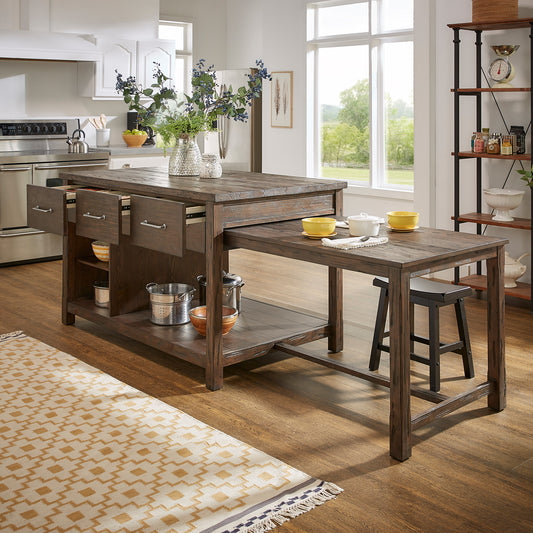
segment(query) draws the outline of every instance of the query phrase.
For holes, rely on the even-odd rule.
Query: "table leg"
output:
[[[497,256],[487,260],[487,304],[488,326],[488,382],[492,384],[491,391],[488,396],[488,406],[493,409],[499,411],[504,409],[506,405],[505,358],[504,313],[504,250],[502,246],[497,249]]]
[[[205,376],[207,388],[211,390],[221,389],[223,385],[223,372],[222,309],[223,276],[222,272],[224,256],[223,251],[223,235],[222,206],[207,203],[206,210],[206,303],[207,317],[206,340],[206,359]]]
[[[411,455],[411,423],[410,400],[410,324],[409,317],[410,311],[409,300],[410,278],[409,274],[398,270],[391,270],[389,276],[390,357],[390,455],[394,458],[401,461],[408,459]]]
[[[328,290],[328,312],[329,316],[330,332],[328,336],[328,350],[334,353],[342,351],[343,347],[343,272],[341,268],[329,267],[328,270],[329,281]]]

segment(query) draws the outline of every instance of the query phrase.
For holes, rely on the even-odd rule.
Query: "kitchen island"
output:
[[[242,314],[229,334],[222,338],[222,306],[223,272],[229,266],[228,251],[224,246],[223,233],[225,229],[312,216],[342,214],[342,194],[347,182],[230,171],[220,179],[169,176],[166,169],[141,168],[63,173],[62,177],[74,186],[80,186],[75,192],[75,203],[67,204],[69,194],[65,190],[28,186],[28,213],[33,227],[64,235],[63,296],[63,323],[73,325],[76,315],[101,324],[118,332],[204,368],[207,388],[215,391],[223,386],[223,367],[267,353],[279,342],[295,345],[326,337],[331,351],[342,351],[342,270],[329,268],[330,316],[325,320],[243,298]],[[149,296],[144,287],[149,282],[163,283],[176,282],[192,284],[200,274],[206,276],[207,335],[202,338],[191,325],[160,326],[150,323]],[[109,309],[95,306],[92,286],[95,281],[109,281]],[[89,244],[94,240],[110,242],[110,262],[104,263],[94,260]],[[204,216],[189,219],[189,213]]]
[[[306,216],[341,215],[343,182],[261,174],[231,172],[214,181],[192,177],[169,177],[165,169],[129,169],[109,171],[88,171],[62,174],[71,184],[107,190],[75,189],[75,210],[67,206],[67,191],[28,186],[28,213],[33,227],[64,233],[63,292],[63,323],[72,325],[77,315],[205,368],[206,387],[215,391],[223,386],[223,367],[263,355],[274,348],[390,388],[390,455],[401,461],[411,456],[412,431],[484,396],[490,408],[501,411],[505,406],[503,263],[505,239],[422,228],[409,234],[381,231],[389,237],[387,245],[351,250],[328,248],[302,235],[300,219]],[[487,381],[453,398],[410,386],[409,278],[479,261],[486,261],[488,281],[488,308]],[[244,248],[328,266],[328,320],[243,298],[242,313],[228,336],[222,337],[223,268],[227,268],[231,248]],[[342,269],[389,277],[390,287],[390,379],[375,373],[351,368],[330,357],[315,356],[299,346],[327,336],[329,352],[339,352],[343,349]],[[206,275],[207,335],[202,338],[190,324],[169,327],[151,324],[145,283],[191,282],[199,275]],[[92,291],[93,281],[109,280],[110,302],[108,310],[95,306]],[[90,244],[94,238],[111,242],[109,264],[91,258]],[[410,398],[412,394],[438,405],[411,418]],[[338,230],[345,237],[348,230]]]

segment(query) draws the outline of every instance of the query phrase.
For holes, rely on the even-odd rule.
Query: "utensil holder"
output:
[[[109,147],[110,143],[110,131],[109,127],[104,129],[96,129],[96,146],[99,147]]]

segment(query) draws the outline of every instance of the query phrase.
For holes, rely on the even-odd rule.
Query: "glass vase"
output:
[[[177,140],[176,144],[173,148],[169,161],[169,175],[178,176],[198,176],[201,162],[201,154],[195,137],[184,137]]]

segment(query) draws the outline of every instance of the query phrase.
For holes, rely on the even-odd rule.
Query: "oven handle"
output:
[[[34,169],[39,170],[60,169],[64,169],[77,167],[77,168],[81,167],[104,166],[108,163],[105,162],[101,162],[103,163],[78,163],[67,165],[44,166],[42,165],[35,165]]]
[[[31,167],[16,167],[12,168],[8,167],[0,166],[0,172],[14,172],[27,171],[31,170]]]

